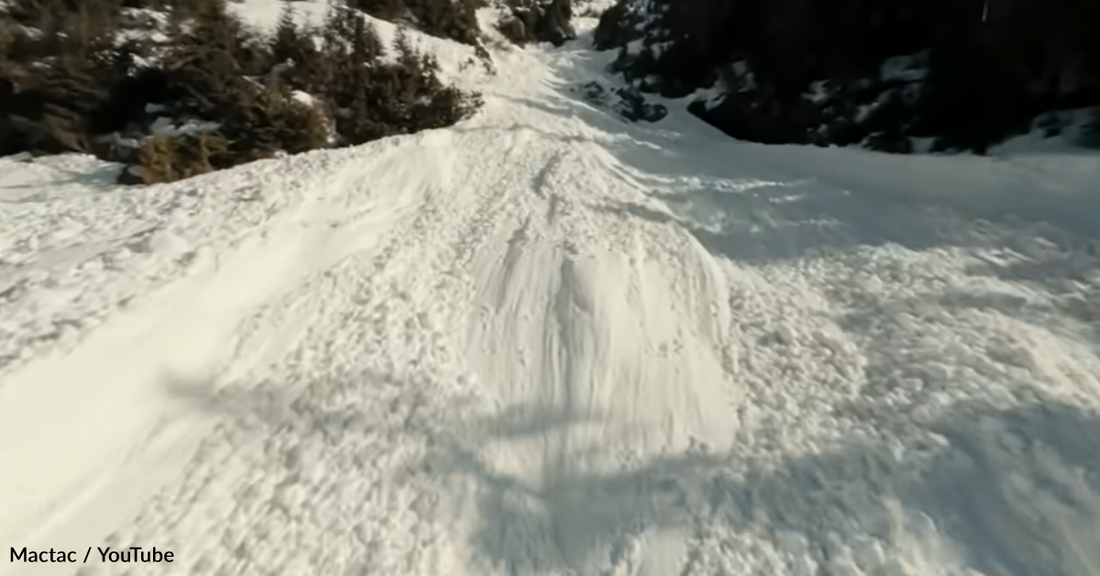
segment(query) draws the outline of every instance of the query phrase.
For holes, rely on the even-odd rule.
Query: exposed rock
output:
[[[513,43],[519,45],[523,45],[534,41],[533,28],[533,15],[529,10],[513,9],[512,14],[504,17],[498,22],[497,27],[498,31],[507,39]]]
[[[638,14],[630,10],[625,3],[617,3],[600,15],[598,25],[594,33],[594,47],[598,50],[605,50],[625,45],[642,37],[644,33],[638,28],[642,21]]]
[[[636,90],[628,88],[618,88],[614,93],[620,99],[613,107],[622,117],[633,122],[641,121],[654,122],[661,120],[668,114],[667,108],[660,104],[654,104],[647,102],[642,94]]]
[[[635,122],[640,121],[655,122],[664,118],[668,113],[667,108],[660,104],[654,104],[647,102],[642,94],[633,88],[619,88],[609,92],[600,83],[592,81],[571,90],[580,94],[589,102],[602,108],[608,108],[628,121]]]
[[[520,6],[511,8],[511,14],[501,20],[497,28],[504,36],[514,43],[521,45],[534,42],[548,42],[559,47],[569,40],[575,39],[577,35],[571,21],[573,14],[570,0],[550,0],[552,1],[537,4],[531,7]]]
[[[690,104],[688,110],[734,138],[768,144],[809,143],[805,128],[785,118],[780,107],[757,101],[754,96],[736,93],[729,95],[714,107],[708,107],[701,100]]]
[[[121,185],[140,185],[146,183],[146,178],[140,166],[132,165],[123,168],[116,179],[116,182]]]
[[[535,23],[535,36],[539,41],[551,43],[559,47],[569,40],[575,39],[577,35],[571,21],[573,14],[571,0],[552,0],[548,3],[540,4],[536,10],[537,17]]]

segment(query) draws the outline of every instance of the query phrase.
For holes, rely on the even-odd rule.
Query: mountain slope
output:
[[[165,574],[461,574],[645,576],[723,574],[1097,574],[1099,462],[1090,440],[1100,431],[1100,216],[1095,157],[1059,155],[1002,159],[884,157],[854,151],[739,145],[677,111],[657,125],[633,125],[585,103],[569,89],[599,76],[604,60],[577,44],[557,50],[532,48],[500,54],[482,114],[453,128],[265,162],[166,186],[136,190],[63,183],[34,195],[13,175],[0,182],[4,250],[0,385],[1,541],[34,547],[141,546],[172,550],[176,561],[147,570]],[[64,566],[0,565],[10,574],[69,573]],[[89,574],[123,574],[134,565],[100,563],[93,549]],[[4,161],[7,173],[49,168]]]

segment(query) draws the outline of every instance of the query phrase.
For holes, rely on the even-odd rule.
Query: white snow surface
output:
[[[593,54],[584,38],[561,49],[531,47],[498,53],[483,112],[455,127],[338,150],[270,160],[169,185],[126,189],[109,183],[116,168],[80,156],[0,161],[0,546],[32,549],[142,546],[173,551],[175,562],[153,566],[102,563],[94,548],[87,565],[0,563],[2,574],[565,576],[839,575],[1100,575],[1100,160],[1096,155],[1052,153],[995,157],[897,157],[852,150],[760,146],[733,142],[676,107],[658,124],[629,124],[583,102],[568,87],[597,79],[611,54]]]

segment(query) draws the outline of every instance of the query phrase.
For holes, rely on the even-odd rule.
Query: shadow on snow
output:
[[[465,479],[475,486],[478,524],[469,541],[474,556],[511,574],[562,574],[585,567],[625,535],[674,529],[698,536],[705,527],[728,535],[749,534],[777,541],[783,532],[801,534],[807,544],[804,554],[825,565],[837,554],[829,533],[861,534],[879,539],[893,555],[944,547],[946,558],[926,558],[938,564],[952,559],[990,575],[1037,576],[1094,576],[1100,563],[1100,451],[1094,447],[1100,435],[1100,417],[1061,402],[1045,399],[1006,411],[987,404],[963,403],[946,409],[923,426],[945,440],[903,452],[876,440],[853,441],[832,450],[779,462],[762,462],[702,452],[654,458],[625,471],[601,475],[564,464],[552,467],[534,482],[498,472],[479,455],[487,445],[560,435],[591,418],[526,406],[452,430],[445,425],[455,415],[413,408],[395,416],[394,431],[420,440],[422,461],[406,463],[410,474]],[[349,441],[377,427],[378,406],[350,405],[335,410],[309,394],[276,393],[266,386],[235,392],[202,385],[172,383],[169,390],[192,407],[240,423],[262,438],[290,426],[324,435],[326,445]],[[419,387],[373,372],[338,384],[344,388],[393,387],[417,396]],[[440,411],[456,405],[439,401]]]

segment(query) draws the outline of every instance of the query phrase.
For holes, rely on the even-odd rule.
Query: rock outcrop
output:
[[[520,45],[535,42],[548,42],[560,47],[567,41],[575,39],[577,35],[571,21],[573,16],[571,0],[551,0],[547,2],[541,2],[528,6],[518,6],[510,8],[511,14],[502,19],[498,28],[504,36],[513,42]]]

